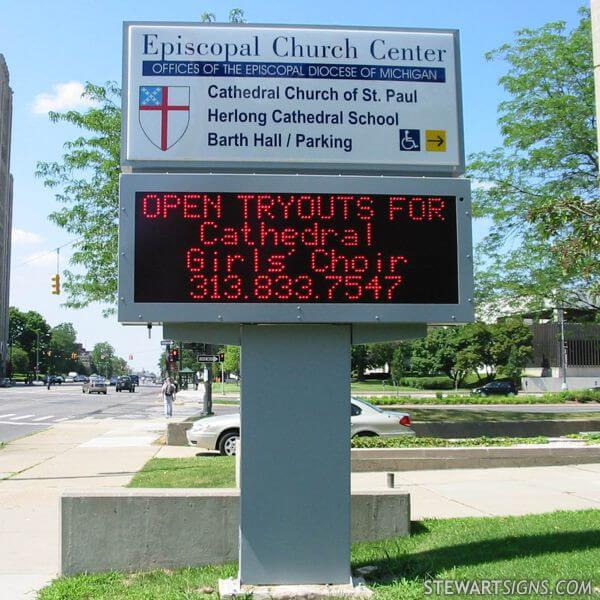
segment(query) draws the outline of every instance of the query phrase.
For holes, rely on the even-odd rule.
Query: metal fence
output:
[[[600,367],[600,324],[588,323],[565,323],[564,327],[567,362],[568,366],[591,367]],[[527,366],[532,367],[560,367],[561,332],[560,323],[537,323],[529,326],[533,336],[532,344],[533,348],[532,357]]]

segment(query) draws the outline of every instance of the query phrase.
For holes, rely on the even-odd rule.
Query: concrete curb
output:
[[[411,448],[399,449],[352,449],[352,472],[369,472],[382,471],[386,472],[424,470],[483,468],[553,466],[575,464],[600,463],[600,447],[556,448],[499,448],[429,448],[415,449]]]
[[[489,437],[525,437],[548,436],[552,437],[588,431],[600,431],[600,420],[585,420],[585,413],[581,414],[581,420],[548,420],[498,421],[494,422],[478,421],[448,423],[442,422],[413,422],[412,426],[419,437],[436,437],[448,439],[456,438]]]
[[[85,572],[91,573],[111,570],[132,571],[207,565],[236,561],[238,557],[239,527],[239,489],[136,489],[108,488],[104,490],[85,492],[63,492],[60,503],[61,561],[60,574],[69,575]],[[410,535],[410,495],[405,492],[390,490],[373,492],[356,492],[351,494],[351,525],[352,541],[372,541]]]

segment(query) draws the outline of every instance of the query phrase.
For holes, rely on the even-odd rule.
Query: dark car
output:
[[[74,382],[79,383],[83,383],[87,381],[88,381],[88,377],[84,375],[76,375],[73,379]]]
[[[137,375],[130,375],[130,377],[135,386],[139,386],[139,376]]]
[[[63,376],[52,375],[48,376],[47,374],[44,379],[44,383],[48,384],[49,383],[53,385],[58,384],[62,385],[63,381],[64,381],[62,377]]]
[[[119,376],[116,381],[116,392],[118,392],[126,390],[130,392],[130,393],[135,391],[135,385],[131,377],[127,376]]]
[[[483,396],[494,395],[516,395],[518,392],[516,385],[510,381],[492,381],[480,387],[472,389],[472,393]]]

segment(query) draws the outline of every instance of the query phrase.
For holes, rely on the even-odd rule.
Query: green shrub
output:
[[[545,437],[541,436],[529,438],[510,438],[504,437],[490,438],[486,437],[470,438],[451,440],[441,438],[429,437],[418,437],[405,436],[401,437],[390,438],[374,437],[356,437],[352,439],[352,448],[410,448],[463,447],[499,447],[513,446],[519,444],[547,444],[549,440]]]
[[[432,376],[430,377],[404,377],[400,379],[400,385],[406,387],[412,387],[416,389],[447,390],[454,388],[452,380],[445,376]]]
[[[573,439],[577,439],[585,441],[587,445],[595,444],[593,445],[600,444],[600,432],[585,432],[583,433],[570,434],[565,437]]]
[[[417,404],[443,404],[447,405],[462,404],[484,405],[489,404],[558,404],[575,401],[580,402],[600,402],[600,391],[570,391],[533,395],[520,394],[516,396],[485,396],[436,393],[435,397],[412,396],[408,395],[398,396],[370,397],[366,400],[370,403],[383,406],[388,405]]]

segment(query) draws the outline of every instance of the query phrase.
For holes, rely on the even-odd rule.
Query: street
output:
[[[162,416],[162,403],[159,385],[146,385],[137,387],[135,393],[123,392],[117,393],[114,387],[109,387],[107,395],[99,394],[83,394],[79,384],[53,385],[50,390],[41,385],[0,389],[0,442],[5,442],[40,431],[60,423],[78,420],[92,421],[113,419],[126,420],[148,420]],[[185,406],[174,405],[174,417],[179,418],[190,416],[202,410],[201,404],[187,402]],[[217,407],[216,412],[227,412],[231,407]]]

